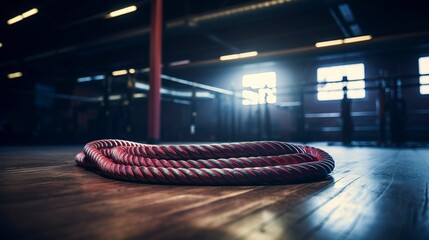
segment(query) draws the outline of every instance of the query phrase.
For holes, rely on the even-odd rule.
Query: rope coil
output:
[[[315,147],[292,144],[283,142],[269,141],[235,143],[221,144],[168,145],[151,145],[121,140],[108,139],[94,141],[85,145],[84,150],[76,155],[76,163],[85,168],[95,170],[105,176],[116,179],[136,182],[166,184],[228,185],[259,184],[293,183],[313,181],[326,178],[335,166],[333,158],[327,153]]]

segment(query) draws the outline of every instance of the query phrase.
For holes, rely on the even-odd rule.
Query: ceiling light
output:
[[[10,79],[22,77],[23,76],[22,72],[15,72],[13,73],[9,73],[7,77]]]
[[[243,53],[235,54],[221,56],[220,59],[222,61],[233,60],[237,59],[253,57],[258,55],[258,52],[256,51],[250,51],[252,52],[247,52]]]
[[[118,71],[113,71],[112,74],[113,76],[117,76],[126,75],[127,74],[127,70],[116,70]]]
[[[7,23],[9,25],[11,25],[24,19],[23,18],[21,15],[19,15],[15,17],[8,20]]]
[[[318,42],[314,45],[319,48],[324,47],[332,46],[336,45],[340,45],[343,44],[343,40],[341,39],[337,39],[339,40],[334,40],[319,42]]]
[[[148,84],[144,83],[136,82],[135,84],[135,88],[145,90],[149,90],[150,88],[150,86]]]
[[[26,12],[21,15],[23,18],[26,18],[31,16],[37,13],[38,13],[38,9],[36,8],[34,8]]]
[[[258,52],[257,51],[253,51],[251,52],[241,53],[239,54],[239,58],[244,58],[253,57],[258,55]]]
[[[206,14],[192,18],[189,22],[194,23],[196,22],[210,19],[217,18],[225,16],[244,12],[248,11],[252,11],[258,9],[267,8],[271,7],[275,5],[281,4],[292,1],[294,0],[268,0],[270,1],[265,1],[248,5],[231,8],[223,11]]]
[[[182,61],[178,61],[172,62],[168,65],[173,66],[185,65],[190,63],[190,60],[180,60]]]
[[[370,35],[363,35],[365,36],[361,36],[349,38],[344,39],[344,43],[346,44],[349,43],[353,43],[358,42],[371,40],[372,38],[372,36]]]
[[[133,74],[137,71],[136,70],[132,68],[128,70],[128,73]]]
[[[3,45],[0,41],[0,48],[4,46]]]
[[[324,47],[332,46],[337,45],[352,43],[358,42],[371,40],[373,36],[369,35],[365,35],[363,36],[353,37],[344,39],[340,39],[327,41],[319,42],[318,42],[314,45],[319,48]]]
[[[124,8],[114,11],[110,12],[108,16],[111,18],[115,17],[129,13],[133,12],[137,10],[137,7],[133,5],[134,6],[131,6]]]
[[[7,21],[7,24],[10,25],[11,25],[24,19],[25,18],[27,18],[37,13],[38,13],[38,9],[36,8],[34,8],[30,10],[25,12],[24,13],[12,18]]]
[[[225,55],[220,57],[220,60],[223,61],[238,59],[239,57],[239,55],[237,54],[232,54],[230,55]]]

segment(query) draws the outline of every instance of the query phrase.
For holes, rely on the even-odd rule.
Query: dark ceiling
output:
[[[329,0],[263,1],[234,0],[164,0],[164,20],[165,26],[163,56],[164,66],[174,61],[187,59],[191,61],[190,67],[205,64],[217,63],[219,56],[232,53],[257,50],[262,56],[273,56],[277,54],[286,54],[296,49],[307,49],[320,41],[371,34],[375,43],[379,40],[379,46],[388,46],[383,41],[399,39],[398,46],[418,47],[428,43],[429,17],[425,1],[352,0],[346,1]],[[83,1],[61,0],[3,0],[0,4],[0,42],[4,45],[0,50],[0,71],[3,78],[6,73],[24,66],[41,67],[57,71],[78,74],[88,74],[101,71],[109,71],[123,67],[143,68],[148,66],[150,10],[150,0],[143,1],[123,0],[99,0]],[[105,17],[108,12],[135,4],[138,8],[136,12],[110,19]],[[38,8],[39,13],[12,25],[6,24],[7,20],[32,8]]]

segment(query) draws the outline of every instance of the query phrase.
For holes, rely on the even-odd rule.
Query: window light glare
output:
[[[137,10],[137,8],[134,4],[133,6],[126,7],[115,11],[110,12],[109,15],[110,18],[116,17],[122,15],[133,12]]]
[[[136,82],[135,84],[135,88],[145,90],[149,90],[150,88],[150,86],[148,84],[144,83]]]
[[[9,79],[18,78],[23,76],[22,72],[15,72],[13,73],[9,73],[8,76]]]
[[[10,25],[11,25],[31,16],[37,13],[38,13],[38,9],[36,8],[34,8],[30,10],[25,12],[24,13],[12,18],[7,21],[7,24]]]
[[[120,100],[122,98],[121,95],[111,95],[110,97],[109,95],[109,100]]]
[[[429,74],[429,56],[427,57],[420,57],[418,61],[419,63],[419,74]]]
[[[355,99],[364,98],[366,94],[365,91],[365,81],[360,79],[365,79],[365,67],[363,63],[359,63],[357,64],[339,65],[327,67],[322,67],[317,69],[317,79],[318,83],[324,83],[318,85],[317,90],[317,98],[319,101],[334,100],[339,100],[343,99],[343,89],[344,83],[338,81],[342,80],[343,76],[346,76],[348,80],[360,80],[347,82],[347,95],[349,99]]]
[[[256,89],[267,87],[276,87],[276,73],[274,72],[267,72],[263,73],[251,74],[244,75],[242,79],[242,83],[243,87],[250,87]]]
[[[101,80],[105,79],[105,76],[103,75],[97,75],[93,77],[93,80]]]
[[[96,75],[94,76],[90,77],[92,76],[81,77],[77,78],[77,82],[86,82],[94,80],[101,80],[105,79],[105,76],[103,75]]]
[[[429,94],[429,85],[421,85],[420,88],[420,94],[423,95]]]
[[[256,51],[250,51],[252,52],[247,52],[243,53],[235,54],[221,56],[220,59],[222,61],[233,60],[237,59],[253,57],[258,55],[258,52]]]
[[[247,74],[242,77],[242,84],[243,88],[247,88],[248,89],[243,89],[242,94],[243,99],[242,102],[243,105],[252,105],[268,103],[276,103],[277,99],[276,98],[276,72],[263,72],[265,73]]]
[[[125,75],[129,72],[126,70],[116,70],[118,71],[113,71],[112,74],[114,76],[118,76]]]
[[[83,77],[77,78],[77,82],[85,82],[93,80],[92,79],[92,78],[88,76],[89,77]]]
[[[420,76],[419,78],[420,88],[420,94],[424,95],[429,94],[429,75],[424,75],[422,74],[429,74],[429,56],[427,57],[420,57],[418,61],[419,69],[419,74],[420,74],[424,76]]]
[[[172,62],[168,65],[172,66],[176,66],[185,65],[190,63],[190,60],[180,60],[182,61],[178,61]]]

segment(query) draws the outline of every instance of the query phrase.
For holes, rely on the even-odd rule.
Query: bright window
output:
[[[276,103],[276,72],[263,72],[265,73],[249,74],[242,76],[242,85],[243,89],[242,94],[243,99],[242,102],[243,105],[252,105],[270,103]]]
[[[363,62],[358,64],[338,65],[337,66],[323,67],[317,69],[317,79],[318,83],[323,83],[318,85],[317,90],[317,97],[319,101],[332,100],[339,100],[343,98],[343,90],[344,83],[340,82],[336,82],[342,80],[344,76],[349,80],[357,80],[365,78],[365,71]],[[348,91],[348,99],[357,99],[365,97],[365,80],[359,81],[354,81],[346,83]]]
[[[429,74],[429,57],[422,57],[420,58],[419,59],[419,74]],[[427,76],[420,76],[419,81],[421,85],[420,88],[420,94],[429,94],[429,75],[425,75]]]

